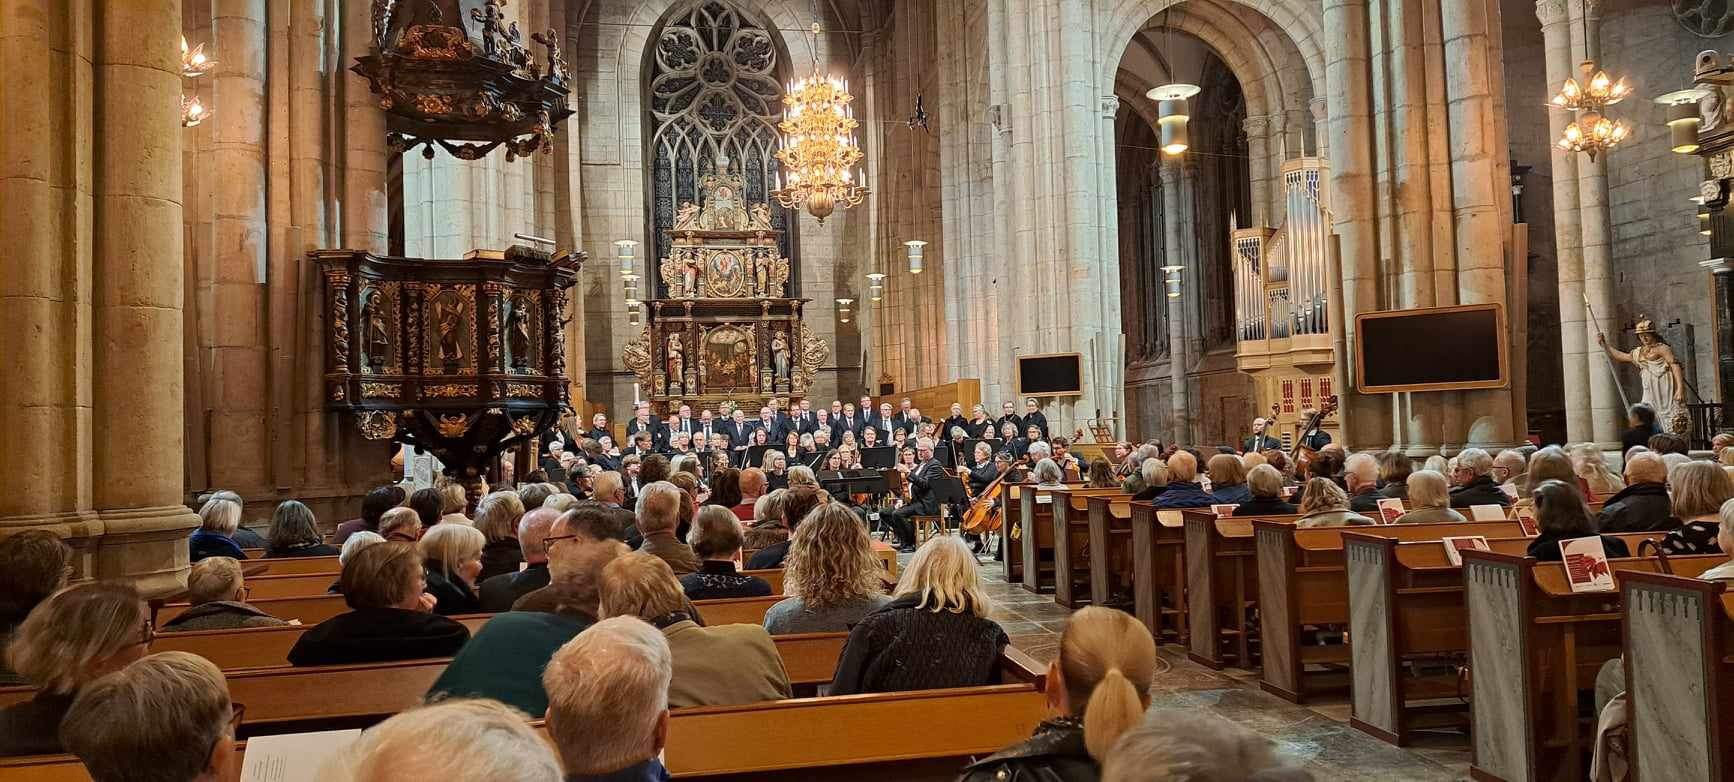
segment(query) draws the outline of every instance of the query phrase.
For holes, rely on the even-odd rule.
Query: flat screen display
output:
[[[1048,396],[1081,395],[1081,354],[1076,353],[1018,356],[1018,377],[1021,396]]]
[[[1358,390],[1364,393],[1383,393],[1504,387],[1508,383],[1504,318],[1501,305],[1490,304],[1366,313],[1357,316],[1356,374]]]

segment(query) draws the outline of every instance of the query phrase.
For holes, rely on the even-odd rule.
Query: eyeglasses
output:
[[[227,730],[226,735],[233,740],[239,737],[238,730],[243,721],[245,710],[245,705],[237,702],[231,702],[231,714],[226,726]],[[217,743],[222,740],[223,735],[219,735],[213,739],[212,745],[205,752],[207,758],[215,751]]]
[[[551,536],[543,538],[544,550],[548,550],[552,548],[553,544],[557,542],[576,539],[579,536],[575,534],[569,534],[567,535]]]

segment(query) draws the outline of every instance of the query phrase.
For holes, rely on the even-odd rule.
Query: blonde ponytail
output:
[[[1085,743],[1090,756],[1100,762],[1104,760],[1109,750],[1123,733],[1139,725],[1144,713],[1144,705],[1139,692],[1120,670],[1111,667],[1091,691],[1084,714],[1083,723]]]
[[[1086,749],[1092,757],[1101,762],[1120,735],[1139,725],[1142,720],[1156,666],[1155,644],[1149,630],[1124,611],[1092,606],[1075,613],[1062,633],[1058,661],[1072,715],[1082,717]]]

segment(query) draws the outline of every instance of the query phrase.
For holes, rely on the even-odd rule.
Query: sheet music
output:
[[[358,729],[252,737],[247,740],[240,778],[240,782],[316,782],[324,765],[350,746],[362,733]]]

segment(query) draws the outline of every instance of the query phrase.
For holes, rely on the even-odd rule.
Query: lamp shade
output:
[[[906,251],[910,274],[918,274],[923,271],[924,251],[927,242],[920,240],[911,240],[905,242]]]

